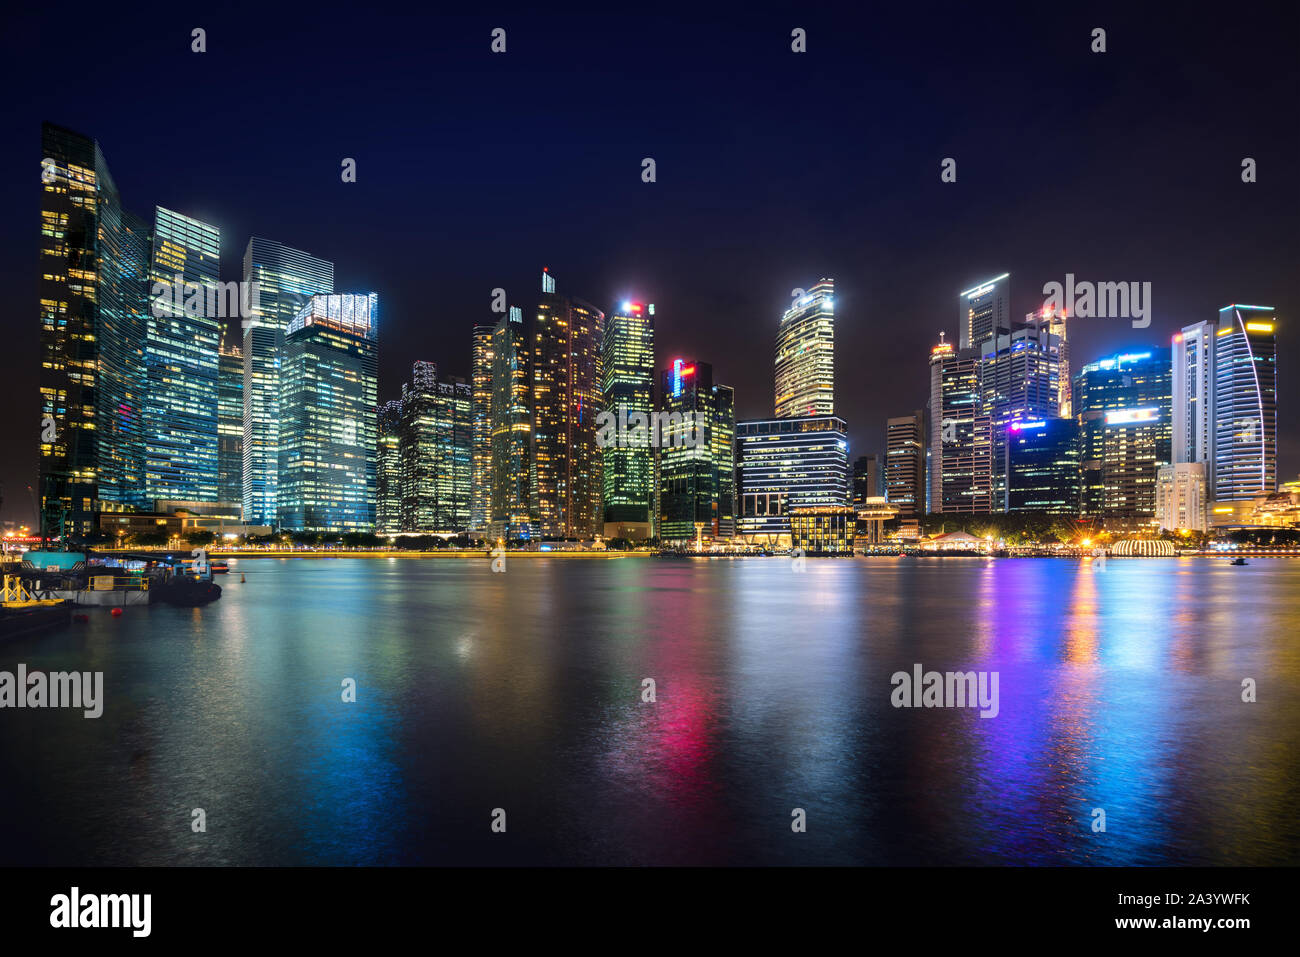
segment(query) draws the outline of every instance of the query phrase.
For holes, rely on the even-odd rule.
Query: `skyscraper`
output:
[[[856,506],[865,505],[868,498],[881,497],[881,490],[879,458],[876,454],[857,457],[853,462],[851,503]]]
[[[472,407],[471,387],[462,380],[439,381],[435,364],[427,362],[415,362],[411,382],[402,386],[400,441],[401,503],[401,529],[408,532],[462,532],[468,529],[470,518],[470,491]]]
[[[1083,365],[1074,385],[1074,402],[1079,429],[1083,512],[1086,516],[1125,520],[1125,524],[1139,526],[1150,521],[1156,510],[1156,487],[1158,468],[1171,460],[1171,367],[1169,355],[1162,350],[1150,350],[1137,353],[1123,353]]]
[[[654,305],[628,301],[613,312],[606,321],[602,354],[602,407],[622,423],[635,415],[644,416],[647,424],[653,414],[654,342]],[[649,538],[652,534],[655,490],[654,479],[654,448],[649,445],[637,446],[624,441],[607,445],[603,450],[603,524],[606,537]]]
[[[1206,466],[1208,478],[1212,487],[1212,468],[1214,449],[1214,369],[1213,356],[1216,324],[1211,321],[1202,321],[1184,327],[1172,338],[1172,459],[1174,463],[1199,462]]]
[[[1277,355],[1273,307],[1234,304],[1221,309],[1214,339],[1214,482],[1213,497],[1216,502],[1240,501],[1277,490]]]
[[[817,509],[845,507],[851,496],[847,427],[844,419],[834,415],[738,421],[736,431],[738,533],[747,543],[777,548],[792,547],[791,510],[798,508]]]
[[[218,501],[218,353],[223,323],[217,313],[220,241],[219,228],[161,207],[156,207],[150,266],[150,310],[145,351],[147,386],[145,406],[145,488],[147,498],[211,502]]]
[[[605,314],[587,303],[555,293],[554,277],[544,270],[542,294],[529,335],[532,384],[532,470],[531,509],[543,537],[591,539],[601,532],[602,455],[596,439],[596,418],[601,410],[601,372]]]
[[[1056,418],[1061,405],[1060,362],[1060,338],[1050,332],[1051,323],[1035,322],[1007,331],[1000,331],[984,340],[980,348],[980,413],[988,418],[992,456],[992,503],[994,511],[1005,511],[1007,507],[1007,491],[1005,474],[1007,430],[1012,421]]]
[[[775,354],[775,414],[778,418],[834,414],[834,284],[832,279],[822,278],[802,296],[795,300],[782,316],[777,334]]]
[[[281,368],[280,427],[279,431],[280,481],[277,492],[278,523],[282,528],[330,531],[372,531],[375,525],[377,472],[376,447],[377,379],[377,294],[321,294],[310,297],[285,329]]]
[[[243,356],[238,346],[228,345],[224,341],[219,353],[218,391],[218,501],[225,503],[242,504],[243,436]]]
[[[490,522],[491,507],[492,417],[491,413],[493,365],[494,361],[493,344],[494,325],[475,325],[473,331],[471,384],[472,390],[472,411],[471,496],[470,531],[479,536],[486,536]]]
[[[402,402],[392,399],[381,406],[378,414],[376,464],[376,532],[381,535],[392,535],[401,531],[402,478],[400,444]]]
[[[678,358],[662,374],[660,416],[681,416],[680,424],[661,431],[659,457],[660,539],[666,543],[729,541],[735,535],[735,500],[733,444],[735,435],[734,394],[731,387],[714,383],[712,365]]]
[[[538,527],[531,510],[532,468],[532,432],[530,352],[526,328],[520,308],[512,306],[496,325],[492,337],[491,455],[489,533],[491,540],[530,539],[538,535]]]
[[[1010,307],[1009,273],[1005,273],[961,292],[959,296],[959,308],[958,327],[960,331],[959,348],[980,351],[984,344],[1000,333],[1011,332]]]
[[[90,138],[47,122],[42,128],[42,178],[39,301],[41,365],[39,379],[41,426],[39,440],[39,491],[42,529],[51,535],[92,533],[99,501],[135,506],[145,505],[143,408],[145,388],[144,345],[148,331],[147,277],[150,243],[149,224],[125,210],[98,144]]]
[[[981,405],[980,378],[980,355],[973,349],[955,350],[951,342],[944,341],[942,332],[941,340],[932,350],[930,360],[929,446],[928,503],[931,512],[953,514],[987,513],[993,511],[993,451],[990,418]]]
[[[280,415],[280,372],[285,330],[311,295],[333,292],[333,264],[302,251],[259,237],[250,238],[243,260],[243,282],[257,285],[257,314],[243,320],[244,400],[242,496],[247,523],[271,525],[276,523],[279,456],[278,446]]]
[[[1050,418],[1032,421],[1020,420],[1011,423],[1006,446],[1007,512],[1025,511],[1075,516],[1079,514],[1081,483],[1079,459],[1078,424],[1074,418]]]
[[[914,518],[926,513],[926,491],[924,483],[925,437],[925,414],[923,410],[917,410],[910,415],[887,419],[887,454],[885,468],[886,499],[898,508],[900,517]]]

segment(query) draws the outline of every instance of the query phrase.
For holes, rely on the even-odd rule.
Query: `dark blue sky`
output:
[[[956,293],[976,280],[1010,270],[1017,316],[1035,307],[1048,280],[1151,281],[1155,321],[1144,331],[1121,319],[1076,320],[1070,330],[1075,364],[1121,349],[1168,345],[1171,332],[1233,301],[1276,305],[1281,322],[1282,478],[1300,472],[1300,439],[1293,426],[1299,382],[1300,90],[1295,5],[1248,5],[1207,16],[1107,4],[909,5],[868,14],[866,5],[710,8],[653,3],[626,15],[494,11],[465,16],[371,12],[377,6],[311,4],[295,15],[264,4],[139,6],[38,7],[5,25],[0,282],[9,422],[2,438],[5,518],[31,519],[25,486],[35,476],[37,327],[36,280],[41,120],[49,119],[99,139],[127,206],[146,216],[157,203],[221,226],[224,279],[237,279],[248,236],[260,234],[335,261],[337,289],[381,294],[381,396],[395,396],[413,358],[433,360],[448,374],[468,375],[470,326],[487,320],[494,286],[526,305],[548,265],[562,290],[606,307],[628,295],[656,303],[659,362],[681,355],[713,363],[717,379],[734,385],[741,417],[771,414],[773,333],[791,290],[829,274],[837,280],[837,411],[849,421],[854,455],[881,449],[885,419],[925,404],[928,352],[941,329],[956,336]],[[1258,160],[1259,183],[1240,183],[1242,157]],[[207,29],[208,53],[190,53],[190,30]],[[490,30],[507,29],[508,53],[490,53]],[[340,182],[342,157],[358,160],[358,183]],[[791,28],[807,29],[808,53],[790,52]],[[940,183],[940,160],[957,159],[958,182]],[[1106,28],[1108,53],[1090,53],[1090,31]],[[656,158],[658,182],[641,183],[641,159]]]

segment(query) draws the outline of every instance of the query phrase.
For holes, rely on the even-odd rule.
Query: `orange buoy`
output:
[[[245,575],[241,573],[241,583],[246,583],[246,577]]]
[[[115,607],[111,609],[110,615],[114,617],[120,617],[123,613],[122,608],[118,607]]]

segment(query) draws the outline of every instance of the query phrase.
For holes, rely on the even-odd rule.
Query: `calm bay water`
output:
[[[1219,560],[1110,560],[1102,573],[1066,559],[810,559],[801,575],[785,560],[627,560],[509,559],[506,574],[491,574],[487,560],[239,560],[222,580],[224,598],[206,609],[128,608],[121,619],[91,609],[89,624],[0,646],[0,668],[104,671],[105,715],[89,721],[78,711],[0,710],[0,864],[1300,864],[1300,560],[1254,559],[1243,569]],[[1000,711],[892,708],[890,675],[919,663],[928,671],[999,671]],[[1258,702],[1241,702],[1242,678],[1258,681]],[[807,810],[807,833],[791,832],[792,808]],[[357,703],[341,702],[341,681],[356,678]],[[206,810],[207,833],[191,832],[191,809]],[[507,833],[491,833],[492,809],[506,810]],[[657,702],[641,702],[641,680],[656,679]],[[1093,808],[1106,810],[1106,833],[1092,832]]]

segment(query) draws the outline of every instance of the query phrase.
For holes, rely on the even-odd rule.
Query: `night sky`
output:
[[[461,16],[371,14],[376,5],[309,5],[299,16],[269,12],[271,5],[87,6],[27,5],[3,30],[4,149],[0,154],[0,296],[7,425],[0,435],[5,517],[30,523],[38,431],[36,282],[42,119],[98,138],[127,207],[148,218],[159,204],[221,227],[223,280],[238,280],[248,236],[259,234],[335,262],[336,291],[380,293],[381,399],[396,396],[414,358],[435,361],[444,374],[469,376],[471,326],[492,320],[491,290],[504,286],[512,304],[533,305],[543,265],[557,276],[558,289],[608,309],[627,296],[656,303],[658,365],[678,355],[713,363],[716,380],[735,386],[739,417],[771,415],[774,332],[791,291],[827,274],[837,280],[836,411],[849,421],[853,456],[883,450],[884,421],[927,402],[929,349],[943,329],[955,340],[958,291],[1009,270],[1016,319],[1040,304],[1046,281],[1151,281],[1155,319],[1144,331],[1124,319],[1078,319],[1069,329],[1074,367],[1112,351],[1168,346],[1171,333],[1233,302],[1274,305],[1280,318],[1281,480],[1300,473],[1300,438],[1293,424],[1300,383],[1300,89],[1295,5],[1244,4],[1207,13],[1132,10],[1131,4],[901,5],[902,9],[743,6],[728,12],[629,4],[629,15],[529,14],[525,9]],[[1092,28],[1106,28],[1108,53],[1090,53]],[[507,29],[507,54],[490,53],[490,31]],[[957,183],[940,183],[942,158],[957,159]],[[1244,156],[1257,159],[1258,183],[1240,182]],[[190,52],[193,27],[206,28],[208,53]],[[342,158],[357,159],[357,183],[340,182]],[[807,30],[808,53],[791,53],[792,28]],[[641,182],[642,157],[657,160],[657,183]]]

